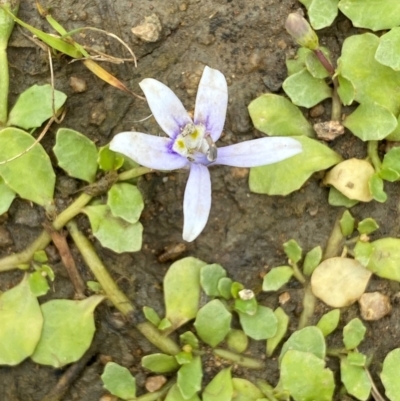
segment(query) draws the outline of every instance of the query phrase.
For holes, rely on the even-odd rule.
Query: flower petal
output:
[[[286,137],[270,137],[266,138],[260,138],[220,148],[218,148],[218,156],[215,164],[220,164],[238,167],[253,167],[270,164],[278,162],[302,152],[302,147],[300,143],[294,139]]]
[[[188,124],[193,122],[181,102],[171,89],[162,83],[154,79],[146,78],[139,83],[145,95],[153,115],[157,122],[166,134],[173,138]]]
[[[207,222],[211,206],[211,182],[208,168],[200,164],[192,163],[188,180],[185,191],[183,208],[184,210],[184,218],[183,239],[190,242],[197,238],[204,228]]]
[[[219,71],[206,66],[203,72],[199,85],[196,100],[194,119],[194,124],[203,124],[206,128],[206,132],[208,132],[215,143],[219,139],[225,122],[228,99],[228,92],[226,80],[223,74]]]
[[[161,170],[172,170],[181,168],[185,166],[189,163],[187,159],[171,151],[169,147],[171,141],[169,138],[159,137],[137,132],[124,132],[116,135],[110,143],[110,149],[113,151],[118,152],[130,158],[141,165],[149,168]]]

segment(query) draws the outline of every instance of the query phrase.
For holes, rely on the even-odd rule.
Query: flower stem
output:
[[[144,175],[153,171],[153,170],[146,167],[138,167],[123,172],[119,174],[118,181],[126,181]]]
[[[332,78],[333,87],[332,100],[331,121],[341,121],[341,115],[342,105],[340,99],[338,95],[338,91],[339,83],[337,78],[335,75],[335,70],[332,64],[326,57],[322,51],[319,48],[314,50],[314,53],[324,68],[325,68]]]
[[[378,152],[378,141],[372,140],[368,142],[367,148],[368,156],[369,158],[374,167],[375,171],[378,172],[380,171],[382,167],[382,163],[379,157]]]
[[[265,368],[265,366],[264,362],[253,358],[247,357],[244,356],[227,350],[221,349],[214,349],[213,351],[215,355],[221,358],[229,360],[239,365],[247,368],[256,369],[261,369]]]
[[[312,316],[314,315],[315,304],[316,302],[316,298],[312,292],[311,285],[309,282],[305,287],[304,291],[303,302],[303,310],[300,316],[298,327],[300,329],[304,328],[304,327],[308,326]]]
[[[89,267],[96,279],[100,284],[107,297],[113,304],[123,315],[128,317],[133,314],[135,309],[131,302],[119,288],[108,272],[106,268],[98,256],[91,243],[79,229],[75,221],[73,220],[67,223],[67,228],[74,242],[81,254],[88,267]]]
[[[297,264],[298,263],[292,263],[291,266],[293,270],[293,274],[296,279],[302,284],[304,284],[306,283],[306,279],[299,268]]]
[[[338,217],[335,222],[333,227],[329,238],[327,243],[323,257],[323,260],[337,256],[341,253],[340,250],[343,244],[344,238],[341,230],[340,223],[340,217]]]

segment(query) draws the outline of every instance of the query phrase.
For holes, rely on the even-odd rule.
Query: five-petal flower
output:
[[[224,75],[217,70],[205,67],[198,89],[193,121],[176,95],[164,84],[154,79],[145,78],[140,84],[155,119],[169,138],[155,136],[138,132],[125,132],[117,134],[110,143],[110,149],[120,153],[149,168],[161,170],[172,170],[182,168],[190,168],[189,178],[186,187],[183,206],[184,218],[183,239],[189,242],[193,241],[203,230],[207,222],[211,206],[211,184],[208,166],[218,164],[239,167],[254,167],[277,162],[302,152],[301,144],[292,138],[276,137],[268,137],[256,139],[216,149],[215,143],[221,135],[226,115],[228,96],[227,85]]]

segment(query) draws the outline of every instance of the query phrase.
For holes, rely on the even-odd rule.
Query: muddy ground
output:
[[[158,79],[174,89],[189,111],[193,108],[198,80],[205,65],[221,70],[227,78],[229,86],[229,106],[222,146],[262,136],[252,126],[247,110],[248,102],[265,92],[282,93],[281,85],[286,76],[285,59],[295,53],[296,47],[283,28],[286,17],[301,5],[295,0],[84,0],[62,0],[42,3],[67,30],[91,25],[117,34],[130,45],[138,59],[138,68],[131,63],[106,67],[139,94],[138,82],[147,76]],[[286,263],[281,244],[293,237],[307,251],[318,245],[324,246],[336,217],[344,211],[327,205],[328,189],[321,185],[321,175],[313,176],[301,190],[286,197],[271,197],[250,193],[248,186],[248,170],[219,166],[211,169],[213,193],[211,215],[204,231],[182,256],[190,255],[211,263],[219,263],[227,269],[230,276],[250,288],[258,289],[266,269]],[[141,220],[144,227],[143,250],[137,253],[117,255],[95,243],[99,254],[123,290],[138,307],[150,305],[163,314],[162,281],[169,264],[160,264],[156,256],[168,245],[182,242],[182,200],[188,172],[146,175],[139,184],[145,199],[145,208]],[[70,64],[66,57],[54,58],[56,88],[68,94],[66,118],[61,125],[82,132],[101,146],[109,142],[117,132],[132,130],[162,134],[153,118],[138,122],[150,114],[146,103],[108,86],[95,77],[78,62]],[[142,385],[146,375],[140,368],[140,356],[155,350],[138,332],[115,324],[116,316],[110,307],[103,305],[97,311],[96,319],[98,330],[91,353],[82,372],[69,388],[63,400],[97,401],[105,393],[99,377],[103,369],[104,355],[129,368]],[[40,401],[54,387],[63,371],[37,365],[28,360],[16,367],[0,367],[0,399],[6,401]],[[18,94],[33,84],[49,82],[49,67],[46,54],[16,28],[11,38],[9,52],[11,82],[10,103],[14,103]],[[360,350],[375,356],[370,370],[379,387],[378,375],[384,356],[392,349],[398,347],[400,334],[397,285],[373,277],[368,288],[390,295],[394,308],[391,315],[376,322],[365,322],[369,332]],[[2,255],[22,250],[40,233],[45,216],[41,209],[22,200],[15,200],[7,216],[2,216],[0,243]],[[373,202],[352,207],[352,213],[358,220],[373,216],[381,226],[374,238],[399,235],[398,187],[386,184],[389,199],[384,205]],[[350,23],[340,15],[334,26],[321,32],[321,42],[337,54],[345,37],[355,33]],[[46,298],[72,298],[73,290],[54,247],[47,248],[56,274],[54,289]],[[117,42],[97,32],[87,31],[76,37],[80,42],[105,52],[119,56],[127,54]],[[130,30],[152,14],[157,14],[163,28],[157,42],[147,43],[134,37]],[[366,156],[366,146],[349,133],[330,145],[346,158]],[[80,184],[56,168],[58,205],[69,204]],[[292,297],[284,308],[291,318],[290,329],[295,331],[301,309],[302,288],[291,283],[286,289]],[[22,20],[49,32],[49,25],[37,14],[34,1],[22,0],[19,16]],[[272,358],[263,372],[235,369],[235,375],[250,379],[263,376],[275,385],[278,377],[276,359]],[[14,271],[0,275],[0,289],[5,290],[20,281],[22,273]],[[77,77],[86,81],[87,91],[76,94],[70,86],[70,77]],[[341,327],[360,313],[355,305],[342,312]],[[53,127],[42,142],[51,155],[57,125]],[[75,249],[71,246],[85,280],[93,279]],[[263,305],[278,306],[277,294],[260,295]],[[266,350],[263,344],[251,347],[254,355],[263,356]],[[320,302],[316,310],[315,321],[328,309]],[[325,112],[317,121],[329,120],[329,101],[324,104]],[[217,371],[211,360],[207,380]],[[89,230],[87,222],[83,216],[79,221],[82,228]],[[328,365],[335,367],[337,361],[331,360]]]

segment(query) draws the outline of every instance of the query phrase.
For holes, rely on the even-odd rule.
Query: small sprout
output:
[[[342,234],[346,237],[352,234],[354,230],[355,223],[355,219],[354,218],[348,210],[346,210],[343,214],[341,219],[340,220],[340,226]]]
[[[369,234],[375,231],[379,228],[379,226],[375,220],[371,218],[367,218],[358,223],[357,230],[358,230],[360,234]]]
[[[363,340],[366,332],[366,328],[359,318],[354,318],[344,327],[343,332],[343,341],[345,346],[347,350],[352,350],[356,348]]]
[[[143,307],[143,312],[146,319],[154,325],[157,326],[160,324],[161,320],[159,316],[156,311],[153,308],[146,306]]]
[[[290,13],[285,23],[285,27],[287,31],[299,45],[307,48],[311,50],[315,50],[319,48],[319,44],[318,37],[305,18],[298,13]]]
[[[241,330],[231,329],[226,338],[226,342],[228,347],[233,351],[239,353],[240,353],[244,352],[247,348],[249,340],[245,333]]]
[[[302,249],[297,242],[293,239],[292,239],[287,242],[283,244],[284,251],[291,263],[295,263],[299,262],[302,256]]]

